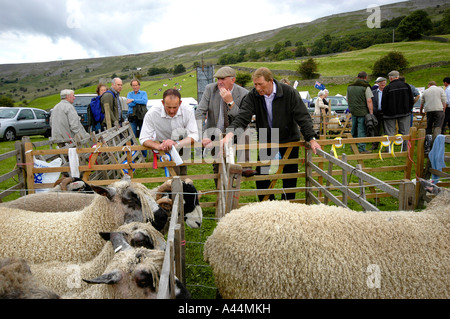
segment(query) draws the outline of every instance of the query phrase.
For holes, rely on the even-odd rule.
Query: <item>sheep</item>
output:
[[[90,185],[82,180],[81,178],[77,177],[64,177],[59,179],[54,183],[53,188],[49,191],[55,192],[68,191],[75,192],[92,193],[93,191]]]
[[[74,263],[85,262],[92,259],[100,252],[104,245],[102,239],[98,236],[99,232],[113,231],[123,224],[135,221],[143,222],[148,219],[153,220],[154,216],[162,210],[152,198],[149,191],[144,185],[137,183],[132,183],[128,180],[123,180],[114,183],[108,187],[92,186],[97,195],[90,205],[79,211],[64,212],[38,213],[18,209],[8,208],[0,211],[0,234],[1,238],[0,257],[20,256],[31,263],[40,263],[54,260]]]
[[[88,285],[81,281],[81,277],[95,277],[101,275],[114,256],[114,250],[111,244],[109,232],[101,232],[99,236],[107,241],[98,255],[86,262],[76,264],[69,262],[65,262],[53,261],[36,264],[30,264],[31,271],[39,281],[60,295],[72,293],[76,294],[87,289]],[[120,232],[128,243],[133,247],[144,247],[150,249],[164,250],[166,244],[163,235],[159,232],[149,223],[132,222],[119,227],[115,232]]]
[[[40,193],[25,195],[14,200],[3,203],[0,204],[0,208],[13,208],[30,211],[41,212],[65,212],[81,210],[91,204],[96,195],[92,194],[73,192],[40,192]]]
[[[10,258],[0,258],[0,299],[59,299],[60,297],[53,291],[42,284],[33,276],[29,266],[23,258],[12,257]]]
[[[93,284],[103,284],[101,285],[94,285],[79,293],[68,293],[61,296],[64,299],[125,299],[148,298],[155,298],[157,293],[159,282],[159,278],[165,254],[163,250],[153,250],[141,247],[137,248],[131,247],[128,243],[124,232],[110,232],[107,237],[111,242],[113,250],[116,252],[107,267],[104,274],[92,279],[83,279],[86,283]],[[19,296],[29,296],[36,297],[36,291],[45,289],[45,293],[56,298],[60,297],[43,286],[38,279],[32,276],[28,271],[25,279],[18,285],[5,285],[3,280],[0,281],[0,287],[4,287],[0,296],[15,298]],[[178,279],[176,279],[176,290],[175,294],[177,299],[182,299],[190,298],[190,293]],[[20,281],[23,275],[14,268],[9,274],[12,282]],[[43,296],[44,292],[40,292],[38,296]],[[26,267],[26,261],[21,259],[24,263]]]
[[[71,189],[70,184],[71,178],[66,177],[59,182],[55,189],[62,184],[63,192],[58,191],[26,195],[15,200],[0,204],[0,207],[6,207],[39,212],[56,212],[80,210],[89,205],[95,197],[95,194],[72,192],[73,191],[64,192],[64,190]],[[169,219],[172,208],[171,179],[150,191],[152,197],[163,210],[154,211],[154,219],[150,220],[155,228],[166,234],[169,226]],[[197,190],[190,179],[186,179],[183,183],[184,209],[185,220],[187,225],[192,228],[200,228],[202,223],[202,210],[199,203],[199,199],[201,195]]]
[[[428,298],[450,298],[449,268],[450,234],[450,193],[446,189],[432,200],[423,212],[399,211],[371,212],[356,212],[346,208],[323,205],[308,205],[283,201],[276,201],[253,203],[234,210],[221,219],[204,246],[204,258],[212,268],[219,294],[224,298],[320,298]]]
[[[105,271],[101,276],[91,279],[82,279],[87,283],[95,285],[75,296],[63,296],[63,298],[92,299],[152,299],[156,298],[159,284],[159,280],[165,253],[161,250],[153,250],[141,247],[135,249],[129,245],[122,233],[114,232],[109,235],[114,248],[117,252]],[[190,299],[190,294],[177,278],[176,281],[176,290],[175,294],[177,299]]]
[[[201,195],[194,186],[193,181],[189,179],[182,180],[184,206],[184,217],[186,224],[191,228],[200,228],[202,224],[202,210],[199,201]],[[165,199],[167,200],[167,204],[170,208],[170,210],[166,208],[166,211],[171,211],[172,200],[174,199],[171,186],[172,180],[168,180],[158,187],[152,190],[153,195],[156,201],[160,203]],[[165,223],[161,223],[161,225],[155,225],[155,227],[165,234],[167,231],[169,223],[167,222]],[[164,220],[161,216],[160,221]]]

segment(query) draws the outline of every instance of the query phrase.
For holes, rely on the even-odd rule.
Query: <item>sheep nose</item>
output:
[[[146,235],[141,232],[136,232],[133,234],[133,238],[131,240],[131,245],[134,247],[144,247],[149,249],[153,249],[155,247],[154,246],[150,238]]]
[[[153,285],[153,278],[152,274],[144,270],[142,270],[134,273],[134,280],[139,288],[149,288],[153,289],[155,288]]]

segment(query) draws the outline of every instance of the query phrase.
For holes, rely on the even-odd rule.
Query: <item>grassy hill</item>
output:
[[[145,81],[154,80],[158,82],[160,78],[146,76],[149,67],[165,67],[170,68],[177,64],[183,64],[189,72],[193,69],[193,63],[203,61],[207,64],[216,64],[219,57],[226,53],[235,53],[245,48],[248,52],[253,49],[262,51],[269,47],[273,47],[276,43],[289,40],[293,43],[301,40],[306,46],[326,34],[337,37],[369,30],[366,24],[369,13],[365,10],[333,15],[321,18],[308,23],[301,23],[232,39],[222,41],[189,45],[164,51],[111,57],[57,61],[41,63],[9,64],[0,64],[0,79],[8,81],[1,84],[0,93],[10,95],[16,102],[25,100],[30,101],[38,98],[38,102],[60,92],[64,88],[72,88],[78,91],[84,88],[92,92],[92,87],[98,83],[110,80],[114,74],[128,78],[125,83],[136,73],[137,68],[142,68],[139,72]],[[329,58],[319,58],[319,71],[323,76],[344,75],[351,75],[358,71],[350,70],[350,66],[367,69],[373,64],[373,60],[378,54],[375,50],[377,46],[373,46],[370,51],[365,51],[369,56],[361,56],[361,52],[350,52],[333,56]],[[445,8],[450,7],[450,3],[445,0],[437,0],[425,1],[414,0],[381,6],[381,20],[388,20],[398,16],[404,16],[415,10],[422,9],[426,11],[432,19],[438,19]],[[268,64],[269,68],[284,70],[295,70],[295,61],[282,61]],[[417,62],[407,57],[414,66],[429,62],[430,57],[425,51],[421,57],[413,53],[412,49],[407,53],[417,58]],[[432,43],[423,44],[421,48],[416,46],[416,50],[425,50],[429,51],[438,50],[446,44]],[[408,47],[409,43],[394,43],[399,48]],[[382,45],[378,47],[381,52],[393,49]],[[359,60],[352,60],[351,56],[359,54]],[[441,60],[447,59],[444,53],[445,49],[441,53]],[[152,84],[148,88],[153,89]]]
[[[336,83],[326,79],[336,76],[356,76],[358,72],[364,70],[369,73],[374,62],[382,56],[393,50],[402,52],[410,63],[410,67],[415,67],[429,63],[444,61],[450,54],[450,44],[431,41],[416,41],[375,45],[366,49],[343,53],[330,56],[317,58],[321,80],[325,84],[331,95],[339,94],[346,95],[347,83]],[[169,87],[175,87],[181,89],[182,96],[196,98],[197,94],[196,71],[191,71],[185,74],[171,78],[164,78],[142,81],[141,89],[146,91],[150,99],[157,99],[162,98],[162,92]],[[450,64],[425,69],[405,73],[408,82],[418,87],[424,87],[431,80],[435,80],[440,86],[444,77],[450,75]],[[295,71],[299,64],[299,59],[279,62],[253,62],[239,63],[233,67],[255,69],[264,65],[273,70],[282,70]],[[47,109],[52,108],[59,100],[59,92],[43,97],[37,98],[30,102],[29,106]],[[309,81],[301,81],[298,90],[303,91],[309,91],[312,96],[316,95],[318,91]],[[96,85],[76,89],[75,93],[95,93]],[[122,96],[126,96],[127,92],[131,91],[130,81],[124,81]],[[291,81],[300,80],[298,76],[290,76],[276,75],[277,78],[288,77]],[[246,84],[251,87],[251,83]]]

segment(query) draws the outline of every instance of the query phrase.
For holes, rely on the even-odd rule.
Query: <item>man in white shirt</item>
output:
[[[428,89],[425,90],[423,94],[420,109],[420,114],[423,114],[423,111],[425,111],[427,118],[427,123],[426,134],[433,134],[434,127],[442,127],[444,119],[444,109],[446,105],[446,96],[444,90],[441,88],[436,86],[436,82],[431,80],[428,84]]]
[[[446,100],[446,104],[444,108],[444,122],[442,128],[442,134],[445,134],[446,128],[446,127],[448,124],[450,129],[450,77],[445,77],[443,80],[443,81],[445,88]]]
[[[199,139],[198,128],[195,119],[194,111],[190,105],[182,105],[181,95],[177,89],[168,89],[163,94],[162,105],[153,106],[145,115],[139,139],[142,145],[155,150],[169,152],[173,145],[178,150],[184,147],[189,147]],[[187,166],[178,166],[173,168],[178,175],[186,175],[187,171]],[[190,157],[190,151],[187,155]]]

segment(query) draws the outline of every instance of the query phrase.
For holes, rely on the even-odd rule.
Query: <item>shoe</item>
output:
[[[360,154],[370,154],[373,152],[366,150],[362,151],[360,151]]]
[[[371,150],[377,150],[379,145],[372,145]]]
[[[242,176],[246,177],[250,177],[256,175],[257,171],[255,170],[249,169],[244,170],[242,172]]]

